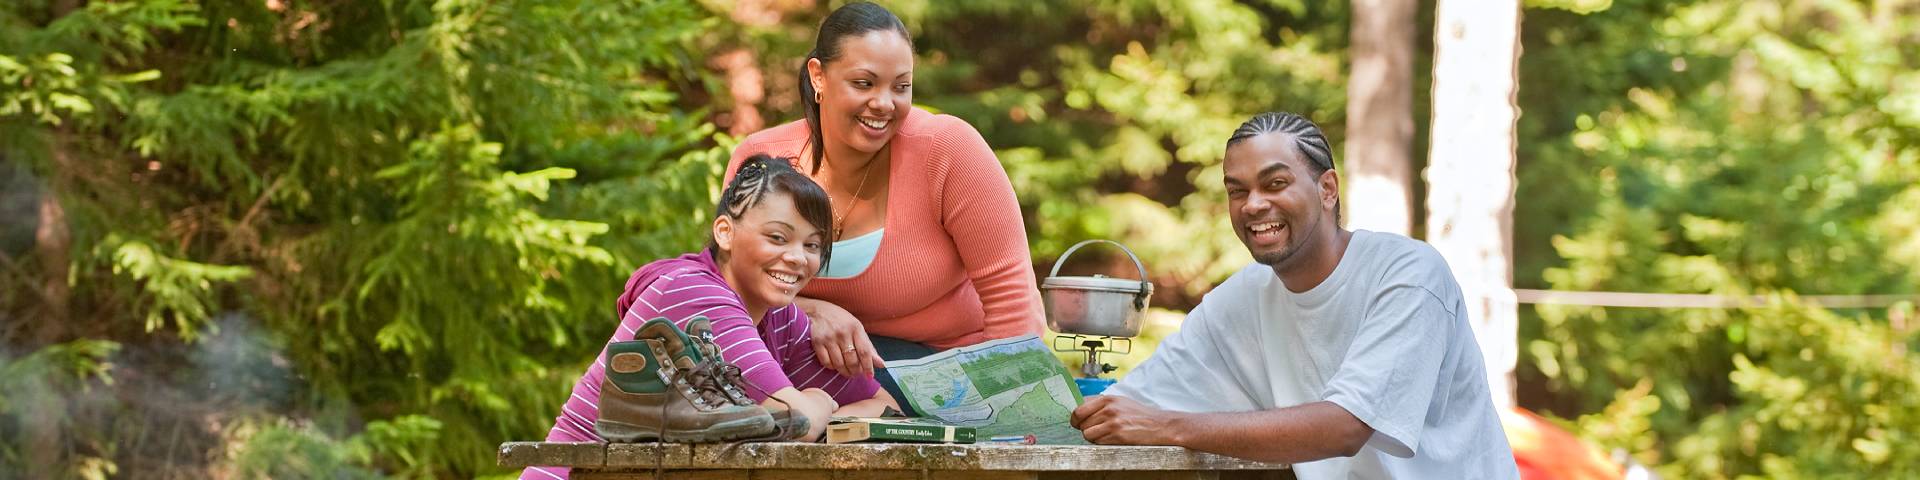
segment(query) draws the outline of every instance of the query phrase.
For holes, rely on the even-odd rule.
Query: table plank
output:
[[[606,444],[594,442],[508,442],[501,445],[498,452],[497,465],[518,468],[528,466],[562,466],[594,468],[604,465],[608,449]]]
[[[931,472],[900,470],[847,470],[843,471],[766,469],[768,470],[693,470],[665,471],[657,476],[651,471],[581,471],[570,475],[575,480],[1042,480],[1048,478],[1032,472],[961,472],[947,471]],[[1082,480],[1078,477],[1063,480]]]
[[[726,470],[865,470],[1050,472],[1113,471],[1235,471],[1286,470],[1289,465],[1257,462],[1166,446],[1062,446],[911,444],[868,444],[756,443],[731,446],[642,443],[626,444],[507,442],[500,446],[499,465],[507,467],[538,465],[617,469]]]
[[[576,480],[1290,480],[1294,478],[1290,471],[1228,471],[1060,472],[1017,472],[874,470],[810,470],[763,469],[759,470],[665,470],[656,475],[652,470],[577,471],[571,476]]]

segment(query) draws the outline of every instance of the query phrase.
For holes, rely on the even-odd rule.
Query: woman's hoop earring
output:
[[[821,103],[823,98],[821,94],[822,93],[816,92],[815,97],[816,104],[817,103]]]

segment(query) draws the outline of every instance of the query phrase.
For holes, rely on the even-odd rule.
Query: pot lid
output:
[[[1151,292],[1151,284],[1140,280],[1107,277],[1102,275],[1093,276],[1050,276],[1044,279],[1041,284],[1041,289],[1056,288],[1108,291],[1137,294],[1144,289]]]

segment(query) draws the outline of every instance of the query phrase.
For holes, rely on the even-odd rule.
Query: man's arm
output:
[[[1355,455],[1374,433],[1372,429],[1342,407],[1325,401],[1263,411],[1218,413],[1183,413],[1158,410],[1121,396],[1103,395],[1090,400],[1073,412],[1072,422],[1091,443],[1116,445],[1169,445],[1263,462],[1297,463]]]

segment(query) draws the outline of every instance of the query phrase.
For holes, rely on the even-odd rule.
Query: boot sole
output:
[[[787,436],[790,438],[801,433],[807,432],[811,425],[808,417],[797,412],[790,410],[774,415],[775,422],[778,426],[777,432]],[[788,440],[784,438],[782,440]]]
[[[606,441],[614,443],[627,443],[659,441],[673,443],[715,443],[745,438],[764,436],[774,431],[778,427],[770,417],[757,417],[716,424],[705,429],[691,430],[675,430],[602,420],[595,421],[595,429]]]

